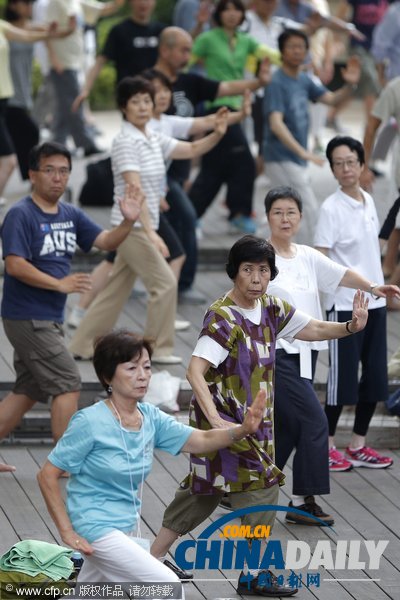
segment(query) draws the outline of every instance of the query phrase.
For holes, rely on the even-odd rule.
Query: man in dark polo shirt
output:
[[[252,80],[218,81],[207,78],[195,73],[182,72],[189,62],[192,45],[192,37],[184,30],[177,27],[169,27],[164,29],[160,37],[158,59],[154,67],[155,70],[160,71],[166,75],[173,85],[173,101],[172,112],[182,117],[193,117],[196,113],[196,108],[201,102],[212,101],[219,97],[239,95],[244,93],[246,89],[253,91],[266,85],[269,81],[269,69],[267,64],[261,67],[259,77]],[[166,214],[177,233],[184,232],[181,241],[185,250],[186,256],[179,283],[179,299],[181,303],[199,304],[206,301],[205,297],[192,289],[197,266],[197,247],[195,229],[197,216],[193,205],[183,188],[183,183],[188,179],[190,170],[190,161],[174,161],[168,171],[168,190],[167,199],[170,209]]]
[[[14,349],[14,366],[17,378],[12,390],[0,403],[0,438],[6,436],[19,422],[27,411],[37,402],[45,402],[51,397],[51,420],[53,436],[56,442],[66,429],[70,418],[77,409],[80,386],[80,375],[75,363],[64,342],[62,327],[67,294],[84,292],[91,288],[91,276],[85,273],[70,273],[72,258],[77,246],[87,253],[93,246],[106,251],[115,250],[129,234],[141,210],[142,194],[132,186],[126,189],[120,208],[124,218],[120,225],[110,230],[103,230],[76,207],[59,201],[67,185],[71,168],[71,155],[63,145],[51,141],[32,148],[29,159],[29,175],[32,186],[32,193],[13,205],[5,216],[1,231],[5,269],[1,314],[6,335]]]
[[[94,66],[87,72],[86,81],[81,93],[74,102],[74,107],[77,108],[81,102],[87,98],[103,66],[109,61],[114,63],[117,74],[117,83],[126,76],[134,76],[153,66],[157,59],[158,51],[158,40],[161,33],[166,26],[159,22],[150,20],[157,0],[129,0],[131,11],[131,16],[113,27],[110,31],[102,51],[97,57]]]

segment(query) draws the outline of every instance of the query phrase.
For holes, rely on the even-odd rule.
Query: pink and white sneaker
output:
[[[363,467],[370,468],[381,469],[389,467],[393,464],[393,460],[389,457],[381,455],[375,450],[369,447],[364,446],[361,449],[353,450],[347,446],[346,451],[346,456],[349,462],[355,467]]]
[[[344,455],[333,446],[329,451],[329,470],[332,472],[342,472],[351,470],[353,467],[352,463],[346,459]]]

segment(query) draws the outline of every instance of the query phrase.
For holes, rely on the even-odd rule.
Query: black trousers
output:
[[[6,118],[7,127],[13,142],[19,165],[21,176],[23,180],[29,179],[28,170],[28,161],[29,153],[32,147],[38,144],[39,140],[39,129],[36,123],[26,109],[8,105],[7,109]]]
[[[226,199],[230,219],[238,215],[249,216],[252,211],[252,201],[255,176],[255,163],[240,123],[227,128],[227,133],[215,147],[203,157],[200,171],[191,188],[189,194],[195,208],[198,219],[202,216],[214,199],[223,184],[227,184],[227,194]]]
[[[314,391],[312,381],[300,376],[300,354],[287,354],[283,349],[278,349],[276,353],[275,384],[275,442],[276,464],[280,469],[284,467],[291,453],[295,450],[293,461],[293,494],[303,496],[318,494],[328,494],[330,490],[329,481],[328,442],[328,425],[326,416]],[[314,375],[318,351],[312,351],[312,363]]]

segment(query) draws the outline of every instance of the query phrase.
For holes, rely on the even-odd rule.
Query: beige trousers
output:
[[[93,343],[96,337],[110,331],[114,326],[124,305],[128,298],[137,276],[141,279],[149,294],[147,309],[147,315],[144,336],[154,339],[154,355],[170,355],[174,345],[174,322],[176,313],[177,291],[177,282],[168,264],[143,230],[134,228],[127,238],[119,247],[113,269],[106,287],[96,298],[90,306],[85,316],[71,341],[69,349],[73,354],[88,358],[93,355]]]

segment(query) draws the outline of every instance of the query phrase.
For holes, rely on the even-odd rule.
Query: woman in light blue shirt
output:
[[[226,447],[258,429],[265,406],[265,392],[260,391],[246,415],[243,424],[223,430],[200,431],[182,424],[153,406],[141,401],[146,393],[151,375],[151,347],[147,341],[125,330],[105,334],[95,345],[93,363],[100,381],[107,392],[107,399],[80,411],[74,415],[67,430],[49,456],[37,478],[49,510],[64,543],[86,554],[78,582],[179,582],[178,577],[166,566],[148,553],[149,542],[141,537],[140,528],[141,494],[144,481],[151,470],[154,449],[161,449],[175,455],[182,451],[201,454]],[[67,501],[65,507],[58,481],[65,470],[71,474],[67,489]]]

